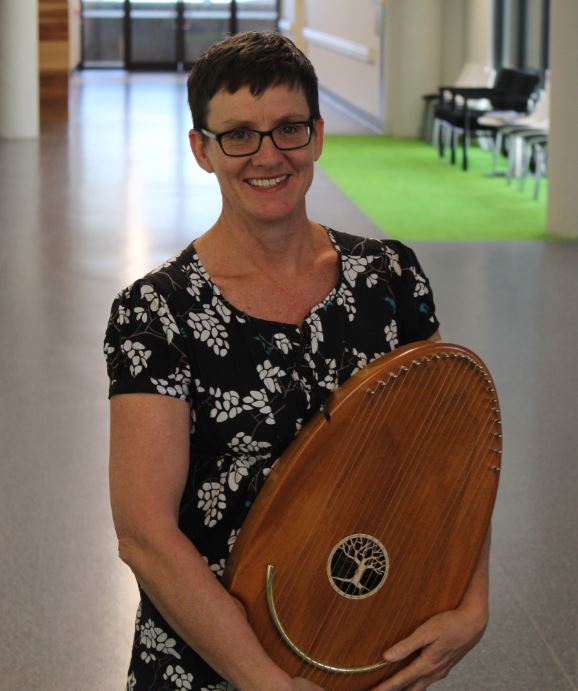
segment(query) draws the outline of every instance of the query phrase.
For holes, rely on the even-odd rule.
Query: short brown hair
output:
[[[248,86],[252,95],[258,96],[271,86],[285,84],[292,88],[302,88],[313,119],[320,119],[318,88],[318,81],[312,64],[290,39],[277,32],[244,32],[225,39],[211,46],[194,64],[188,78],[188,100],[193,120],[193,126],[198,130],[207,126],[206,121],[209,101],[218,91],[223,90],[234,93],[244,86]]]

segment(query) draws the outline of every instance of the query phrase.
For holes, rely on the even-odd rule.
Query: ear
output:
[[[213,173],[214,171],[212,164],[207,154],[206,145],[206,141],[201,132],[192,128],[189,132],[189,141],[191,150],[199,166],[208,173]]]
[[[324,135],[324,121],[321,117],[320,119],[316,120],[314,124],[315,133],[314,146],[314,160],[317,161],[320,157],[323,149]]]

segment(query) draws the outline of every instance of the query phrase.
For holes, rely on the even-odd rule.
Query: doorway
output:
[[[279,0],[84,0],[81,4],[82,14],[82,68],[124,68],[130,70],[188,70],[196,58],[212,44],[228,35],[249,30],[277,30],[279,13]]]

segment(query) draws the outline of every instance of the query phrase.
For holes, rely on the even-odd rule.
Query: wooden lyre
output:
[[[231,593],[244,604],[251,625],[270,656],[293,677],[306,677],[328,691],[362,691],[392,675],[406,663],[384,664],[383,652],[433,615],[457,607],[468,585],[489,526],[497,489],[501,456],[501,429],[499,408],[493,380],[477,355],[460,346],[439,342],[420,342],[402,347],[368,365],[329,397],[325,414],[316,413],[276,464],[249,513],[228,561],[224,580]]]

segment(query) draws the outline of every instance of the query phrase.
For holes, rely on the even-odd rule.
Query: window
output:
[[[494,7],[494,59],[495,67],[511,67],[538,71],[544,76],[549,64],[548,57],[549,20],[550,0],[495,0]]]

